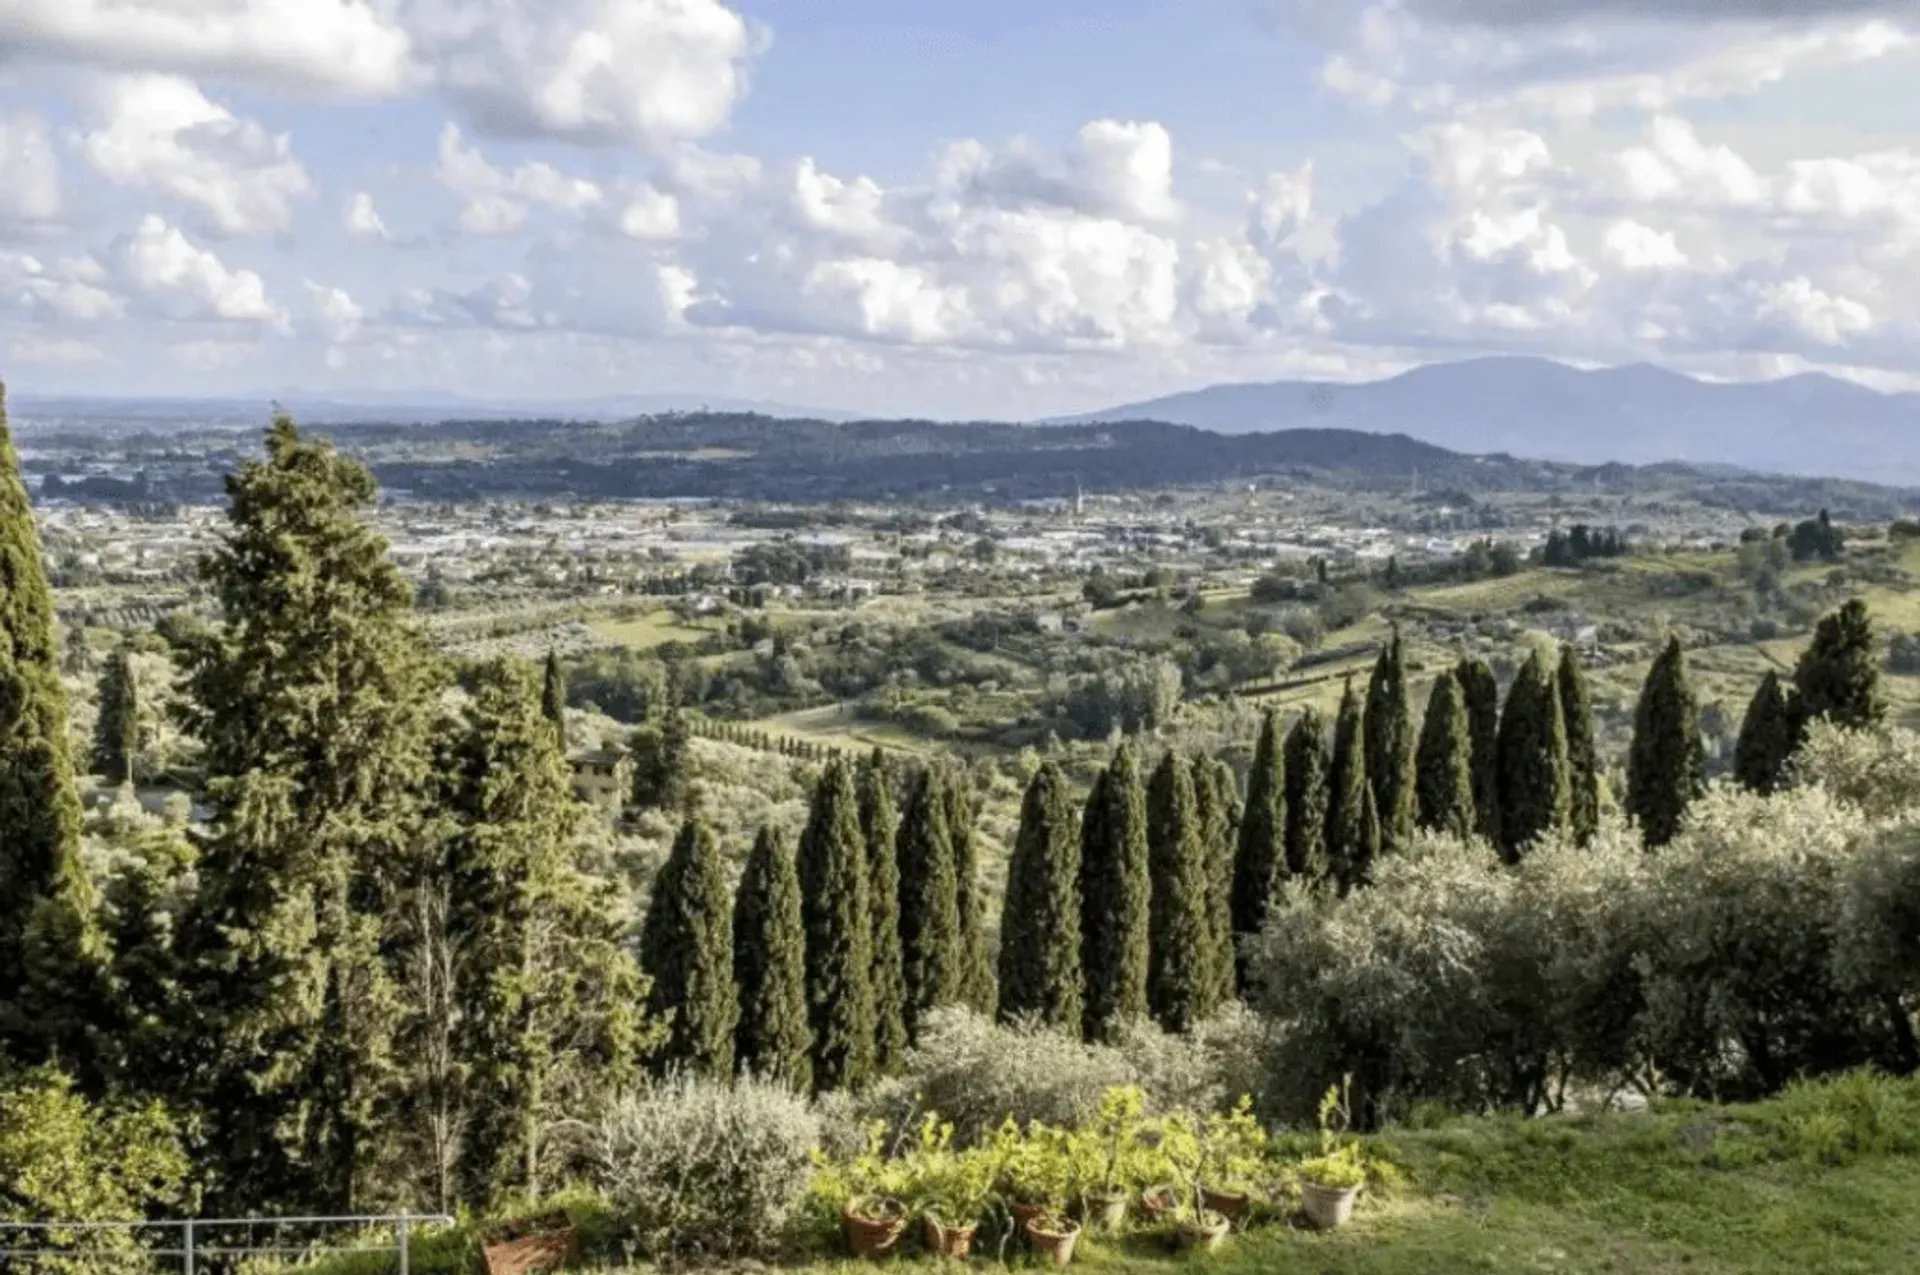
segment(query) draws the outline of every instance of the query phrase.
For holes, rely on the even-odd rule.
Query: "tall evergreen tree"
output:
[[[1329,877],[1327,822],[1330,804],[1328,746],[1323,718],[1310,707],[1294,724],[1287,735],[1285,762],[1286,795],[1285,876],[1317,883]]]
[[[696,810],[688,815],[667,860],[655,878],[639,944],[641,964],[652,980],[648,1012],[669,1022],[666,1045],[654,1057],[658,1070],[685,1069],[723,1079],[734,1070],[734,1039],[739,1017],[733,965],[732,913],[723,864],[711,830]]]
[[[1112,1040],[1126,1024],[1146,1017],[1151,896],[1146,799],[1134,745],[1123,740],[1090,792],[1082,825],[1081,884],[1081,940],[1085,998],[1083,1032],[1089,1040]]]
[[[1799,721],[1828,720],[1841,727],[1852,728],[1876,725],[1885,718],[1886,704],[1879,687],[1879,669],[1869,610],[1861,599],[1852,599],[1818,623],[1813,640],[1796,665],[1794,705]]]
[[[1415,740],[1408,697],[1404,649],[1397,625],[1389,642],[1377,658],[1367,691],[1364,713],[1364,730],[1367,774],[1381,824],[1383,849],[1401,850],[1410,842],[1415,816],[1414,750]]]
[[[92,760],[94,772],[115,784],[128,784],[134,781],[142,728],[142,716],[137,683],[128,650],[123,647],[109,655],[99,685],[99,707],[93,741]]]
[[[1184,1032],[1213,1013],[1207,905],[1208,879],[1205,847],[1190,766],[1176,753],[1169,750],[1154,772],[1147,795],[1149,851],[1152,880],[1148,988],[1150,1009],[1162,1028]]]
[[[817,1092],[862,1088],[874,1075],[875,1060],[871,930],[866,849],[859,821],[858,800],[852,767],[838,754],[829,761],[817,787],[798,855],[806,936],[806,983],[812,1041],[813,1083]]]
[[[1584,846],[1591,842],[1598,829],[1601,780],[1591,695],[1583,666],[1572,646],[1563,646],[1556,676],[1556,690],[1560,703],[1567,742],[1569,785],[1569,828],[1577,844]]]
[[[1079,831],[1065,777],[1056,764],[1048,761],[1036,772],[1024,798],[1018,835],[1009,863],[999,958],[999,1015],[1004,1022],[1031,1018],[1050,1027],[1081,1028],[1084,999],[1080,952]]]
[[[567,691],[564,671],[561,666],[556,648],[550,647],[545,664],[542,691],[542,712],[555,731],[560,747],[564,751],[569,744],[565,714]]]
[[[1214,1005],[1223,1004],[1235,995],[1235,952],[1232,905],[1235,850],[1241,811],[1237,779],[1228,765],[1199,753],[1191,760],[1196,799],[1207,863],[1208,969],[1211,982],[1207,999]]]
[[[1500,724],[1497,752],[1500,784],[1502,852],[1511,863],[1517,861],[1537,838],[1568,825],[1572,798],[1566,731],[1556,673],[1549,669],[1542,651],[1535,649],[1511,686]]]
[[[896,850],[897,826],[890,769],[883,753],[875,748],[862,772],[860,816],[869,872],[869,913],[872,935],[875,1030],[875,1066],[885,1075],[899,1067],[907,1048],[906,997],[903,974],[900,915],[900,871]]]
[[[948,828],[953,845],[963,965],[962,1002],[979,1014],[993,1016],[997,1003],[997,982],[986,931],[987,901],[979,878],[978,845],[975,833],[976,810],[970,782],[963,772],[952,775],[944,787]]]
[[[1734,777],[1744,788],[1763,795],[1770,794],[1785,786],[1789,764],[1798,742],[1799,732],[1791,701],[1777,673],[1769,671],[1760,684],[1746,711],[1736,743]]]
[[[1464,691],[1454,671],[1445,671],[1435,680],[1426,707],[1417,754],[1416,778],[1418,821],[1421,827],[1464,839],[1477,835],[1479,827],[1474,805],[1471,737]]]
[[[1493,846],[1504,845],[1500,824],[1502,811],[1499,773],[1500,692],[1494,673],[1484,659],[1468,658],[1456,665],[1455,674],[1461,684],[1466,706],[1472,765],[1474,806],[1479,834]]]
[[[1248,965],[1243,952],[1246,942],[1261,932],[1273,896],[1284,880],[1287,869],[1286,845],[1287,803],[1286,748],[1276,711],[1269,710],[1264,716],[1248,778],[1246,799],[1237,839],[1232,900],[1236,991],[1243,996],[1248,990]]]
[[[1677,638],[1672,639],[1653,665],[1640,693],[1629,756],[1627,810],[1638,823],[1648,847],[1665,846],[1678,832],[1687,809],[1705,790],[1704,746],[1699,726],[1699,709],[1687,675],[1684,654]]]
[[[93,1083],[97,1055],[89,1030],[102,1023],[106,953],[95,915],[94,893],[80,861],[81,812],[69,750],[67,701],[60,677],[53,602],[34,519],[6,418],[4,388],[0,388],[0,971],[0,1061],[29,1067],[55,1058]]]
[[[1362,704],[1349,681],[1345,689],[1336,722],[1332,761],[1329,776],[1329,806],[1327,824],[1327,843],[1330,874],[1343,894],[1371,882],[1376,852],[1380,849],[1379,837],[1367,835],[1366,798],[1373,792],[1368,778]],[[1378,829],[1377,803],[1372,824]]]
[[[960,1003],[965,973],[957,873],[942,781],[933,769],[922,769],[913,781],[901,823],[898,841],[900,916],[899,922],[906,1026],[910,1039],[916,1039],[925,1014],[932,1009]]]
[[[805,937],[798,869],[792,852],[774,828],[764,826],[757,836],[738,887],[733,910],[733,972],[738,1000],[738,1021],[735,1034],[735,1062],[744,1072],[784,1082],[800,1092],[811,1090],[810,1032],[806,996]]]
[[[395,1150],[386,1110],[399,1081],[391,1046],[399,1005],[383,941],[383,901],[422,866],[424,800],[439,669],[412,618],[410,588],[387,556],[387,543],[360,520],[377,493],[366,468],[303,436],[283,414],[266,434],[266,454],[227,478],[230,530],[201,568],[222,619],[218,628],[177,634],[186,692],[182,724],[200,740],[214,824],[199,866],[200,892],[181,929],[199,1037],[209,1043],[194,1081],[225,1171],[222,1205],[355,1213],[371,1172]]]

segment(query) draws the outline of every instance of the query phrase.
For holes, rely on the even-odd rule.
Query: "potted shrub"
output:
[[[1010,1119],[996,1134],[991,1147],[998,1166],[994,1187],[1004,1201],[1016,1227],[1023,1231],[1028,1221],[1060,1205],[1065,1158],[1056,1154],[1056,1132],[1037,1124],[1023,1134]]]
[[[1237,1223],[1244,1216],[1253,1196],[1252,1179],[1259,1169],[1267,1146],[1267,1135],[1252,1114],[1251,1099],[1243,1096],[1231,1113],[1209,1115],[1201,1135],[1201,1200],[1203,1208],[1224,1215],[1230,1223]]]
[[[1110,1088],[1102,1099],[1094,1124],[1086,1131],[1086,1145],[1072,1157],[1072,1164],[1083,1168],[1090,1163],[1098,1165],[1098,1170],[1082,1183],[1078,1193],[1084,1222],[1103,1230],[1114,1230],[1124,1222],[1129,1197],[1121,1170],[1136,1141],[1144,1107],[1144,1096],[1138,1087]]]
[[[1210,1252],[1219,1248],[1231,1228],[1231,1222],[1226,1216],[1212,1209],[1190,1205],[1180,1205],[1173,1212],[1173,1235],[1176,1247],[1181,1251],[1195,1251]]]
[[[993,1198],[994,1166],[988,1154],[981,1150],[955,1152],[952,1148],[953,1127],[930,1116],[923,1127],[920,1147],[908,1161],[914,1184],[913,1197],[920,1208],[925,1246],[933,1253],[962,1260],[970,1256],[980,1219]]]
[[[1075,1246],[1081,1229],[1078,1223],[1053,1210],[1046,1210],[1028,1219],[1024,1225],[1024,1231],[1030,1248],[1051,1266],[1064,1267],[1071,1263]]]
[[[1319,1229],[1335,1229],[1350,1220],[1354,1200],[1366,1182],[1366,1167],[1360,1145],[1352,1140],[1342,1141],[1340,1134],[1350,1124],[1350,1113],[1343,1087],[1329,1088],[1319,1108],[1321,1154],[1303,1162],[1299,1167],[1302,1184],[1303,1209],[1309,1222]]]
[[[1139,1179],[1151,1183],[1141,1193],[1142,1210],[1150,1220],[1169,1220],[1183,1204],[1183,1192],[1178,1183],[1191,1180],[1192,1171],[1198,1164],[1199,1148],[1197,1131],[1186,1116],[1173,1114],[1161,1118],[1140,1132]]]
[[[876,1259],[894,1251],[906,1227],[910,1213],[901,1198],[907,1185],[906,1166],[885,1156],[883,1148],[884,1124],[875,1124],[867,1150],[850,1165],[846,1176],[850,1193],[840,1215],[852,1256],[862,1259]]]

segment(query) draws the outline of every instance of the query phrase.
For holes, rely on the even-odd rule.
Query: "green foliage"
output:
[[[1089,792],[1082,825],[1081,860],[1081,964],[1085,985],[1083,1033],[1089,1040],[1112,1039],[1126,1023],[1145,1017],[1148,1011],[1148,960],[1152,894],[1146,798],[1134,745],[1123,740]]]
[[[957,900],[963,960],[962,1001],[980,1014],[993,1015],[997,1000],[997,982],[986,931],[987,904],[980,880],[978,839],[975,834],[976,805],[965,774],[953,774],[945,785],[947,825],[954,851]]]
[[[872,976],[875,1018],[875,1066],[883,1075],[896,1071],[908,1045],[900,915],[901,882],[896,842],[898,826],[893,799],[893,776],[883,753],[875,748],[860,776],[860,818],[867,854],[869,877],[869,905],[874,963]]]
[[[1288,732],[1285,753],[1285,876],[1317,883],[1329,874],[1327,820],[1330,802],[1328,779],[1328,747],[1323,720],[1316,710],[1307,709]]]
[[[1055,764],[1047,763],[1034,775],[1023,802],[1020,827],[1009,865],[999,958],[998,1015],[1005,1021],[1029,1018],[1048,1026],[1081,1029],[1084,1004],[1080,946],[1079,831],[1065,776]]]
[[[1210,967],[1207,857],[1191,768],[1176,752],[1168,751],[1155,770],[1147,794],[1151,886],[1148,991],[1149,1007],[1155,1019],[1168,1031],[1185,1031],[1212,1013],[1214,981]]]
[[[1409,844],[1415,821],[1415,739],[1408,697],[1404,648],[1397,626],[1388,645],[1379,654],[1369,682],[1364,711],[1364,732],[1367,774],[1381,825],[1383,850],[1400,851]]]
[[[640,961],[652,980],[649,1009],[657,1018],[671,1016],[666,1044],[655,1056],[655,1066],[660,1071],[682,1070],[722,1079],[732,1074],[739,1007],[734,979],[732,919],[723,865],[712,832],[696,812],[685,821],[669,857],[656,878],[640,938]]]
[[[1569,825],[1576,844],[1586,844],[1597,832],[1600,809],[1600,769],[1591,696],[1583,664],[1571,645],[1562,648],[1556,678],[1556,688],[1561,708],[1567,744],[1569,784]]]
[[[861,1088],[874,1074],[874,1011],[866,849],[859,822],[858,801],[852,769],[843,757],[830,759],[815,792],[809,818],[799,846],[799,869],[806,936],[806,986],[812,1041],[813,1084],[817,1091]]]
[[[1241,812],[1236,778],[1228,764],[1199,754],[1192,761],[1196,802],[1207,866],[1207,895],[1209,1004],[1217,1006],[1233,998],[1236,990],[1232,900],[1236,840]]]
[[[1264,923],[1269,902],[1280,889],[1289,871],[1285,840],[1288,816],[1286,750],[1277,713],[1270,711],[1264,715],[1248,779],[1245,808],[1239,827],[1234,865],[1232,901],[1232,927],[1236,937],[1234,956],[1236,994],[1244,994],[1248,984],[1247,963],[1240,949],[1244,941],[1258,934]]]
[[[643,726],[634,733],[629,744],[634,760],[632,801],[640,809],[673,810],[685,803],[698,776],[690,748],[691,731],[684,713],[678,709],[668,709],[659,722]]]
[[[1498,751],[1501,848],[1510,862],[1519,859],[1535,840],[1568,826],[1571,808],[1571,780],[1565,724],[1555,673],[1549,669],[1542,651],[1533,651],[1509,691],[1499,728]]]
[[[1456,674],[1448,670],[1436,678],[1426,707],[1417,753],[1416,790],[1419,827],[1464,839],[1478,834],[1478,821],[1474,805],[1472,744],[1464,691]]]
[[[898,837],[900,917],[899,924],[905,1023],[910,1040],[917,1040],[925,1015],[935,1008],[961,1002],[965,974],[958,883],[953,845],[947,822],[947,806],[939,774],[923,768],[913,780]]]
[[[1500,825],[1501,801],[1499,778],[1499,741],[1500,703],[1498,683],[1491,668],[1483,659],[1465,659],[1456,666],[1455,675],[1460,682],[1465,700],[1472,759],[1474,808],[1479,835],[1493,845],[1503,844]]]
[[[1737,740],[1734,761],[1734,779],[1748,790],[1765,796],[1784,786],[1799,734],[1792,704],[1777,673],[1770,670],[1763,679],[1747,708]]]
[[[94,735],[91,760],[95,772],[115,784],[128,784],[134,781],[141,743],[143,724],[137,683],[128,651],[122,647],[109,656],[99,684],[99,708]]]
[[[810,1031],[806,996],[805,937],[798,872],[793,853],[777,831],[763,826],[757,836],[737,890],[732,923],[734,947],[733,968],[739,1011],[735,1039],[735,1060],[742,1071],[806,1092],[811,1089]]]
[[[566,723],[567,687],[565,673],[560,663],[557,649],[550,647],[544,668],[541,703],[543,716],[549,721],[556,734],[559,746],[564,753],[569,744]]]
[[[1879,670],[1870,615],[1864,602],[1855,598],[1818,623],[1812,643],[1802,655],[1794,671],[1795,709],[1800,722],[1825,719],[1847,728],[1876,725],[1885,718],[1886,705],[1879,686]]]
[[[1329,808],[1327,822],[1327,850],[1331,877],[1343,893],[1370,883],[1381,846],[1379,822],[1367,773],[1367,761],[1361,703],[1349,681],[1345,689],[1335,727],[1332,762],[1329,774]]]
[[[1699,708],[1687,676],[1684,655],[1676,637],[1655,662],[1643,686],[1636,712],[1628,769],[1627,811],[1637,821],[1649,847],[1663,846],[1677,835],[1687,809],[1705,790],[1704,745],[1699,728]]]

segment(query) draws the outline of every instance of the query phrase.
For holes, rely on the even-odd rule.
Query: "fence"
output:
[[[241,1259],[278,1257],[300,1261],[327,1254],[342,1253],[395,1256],[398,1275],[410,1275],[414,1248],[421,1231],[454,1226],[453,1217],[402,1213],[396,1215],[165,1220],[140,1222],[0,1223],[0,1273],[26,1275],[41,1269],[70,1270],[73,1263],[96,1260],[101,1270],[122,1269],[130,1256],[154,1259],[158,1270],[168,1270],[177,1260],[181,1275],[203,1275],[232,1269]],[[324,1234],[351,1229],[392,1233],[391,1243],[382,1243],[360,1236],[350,1243],[323,1243]],[[306,1242],[298,1242],[292,1232],[319,1233]],[[90,1235],[107,1242],[105,1247],[82,1242]],[[124,1241],[124,1248],[112,1248],[115,1236]]]

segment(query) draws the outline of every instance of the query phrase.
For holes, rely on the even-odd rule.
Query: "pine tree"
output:
[[[1477,835],[1478,823],[1474,805],[1471,738],[1464,692],[1454,671],[1445,671],[1435,681],[1426,707],[1418,749],[1416,775],[1418,822],[1421,827],[1464,839]]]
[[[201,568],[221,618],[218,628],[177,634],[186,693],[182,723],[200,742],[214,824],[199,865],[199,892],[181,927],[197,1033],[209,1046],[196,1078],[198,1104],[212,1115],[208,1144],[222,1155],[223,1205],[355,1213],[371,1171],[397,1150],[385,1110],[400,1082],[392,1045],[399,1010],[381,906],[421,867],[432,709],[439,696],[439,667],[413,621],[409,586],[388,558],[386,542],[360,520],[378,490],[366,468],[301,435],[283,415],[266,434],[266,454],[227,479],[230,531]]]
[[[1879,671],[1870,614],[1864,601],[1853,599],[1818,623],[1812,643],[1802,655],[1794,673],[1796,716],[1801,723],[1824,719],[1847,729],[1879,724],[1886,716],[1886,704],[1879,688]]]
[[[1464,659],[1456,666],[1455,673],[1460,682],[1466,706],[1473,778],[1474,807],[1479,835],[1492,845],[1502,846],[1499,762],[1500,692],[1493,671],[1483,659]]]
[[[1501,720],[1498,740],[1502,849],[1509,862],[1517,862],[1534,840],[1568,825],[1571,806],[1571,783],[1566,732],[1556,674],[1549,670],[1541,650],[1533,651],[1511,687]]]
[[[806,1000],[805,936],[798,871],[793,854],[775,829],[763,827],[757,836],[738,887],[733,910],[733,970],[738,1002],[738,1022],[735,1034],[735,1058],[739,1069],[760,1077],[782,1081],[802,1093],[811,1090],[810,1032]]]
[[[1336,722],[1332,761],[1329,776],[1329,806],[1327,822],[1327,849],[1331,875],[1343,894],[1371,882],[1378,839],[1367,835],[1365,809],[1372,790],[1367,774],[1362,704],[1349,681],[1345,689]],[[1379,826],[1376,803],[1374,825]]]
[[[1770,794],[1785,786],[1789,764],[1798,741],[1798,730],[1792,704],[1777,673],[1768,671],[1748,706],[1736,743],[1734,777],[1744,788],[1759,794]]]
[[[927,1011],[960,1002],[965,971],[955,859],[942,783],[937,773],[924,768],[914,780],[904,812],[898,840],[901,951],[906,1026],[910,1039],[916,1039]]]
[[[1270,902],[1286,877],[1287,863],[1285,840],[1288,810],[1287,801],[1286,748],[1276,712],[1269,710],[1264,716],[1248,778],[1246,800],[1236,845],[1232,902],[1233,927],[1235,934],[1235,993],[1244,996],[1249,989],[1248,964],[1244,955],[1245,944],[1262,931]]]
[[[1237,781],[1230,767],[1201,754],[1190,761],[1207,868],[1208,976],[1210,981],[1207,997],[1209,1004],[1220,1005],[1231,999],[1235,992],[1235,953],[1232,904],[1235,848],[1241,812]]]
[[[1689,682],[1683,653],[1677,637],[1672,639],[1653,665],[1640,693],[1629,757],[1627,811],[1637,821],[1649,848],[1666,845],[1678,832],[1688,806],[1705,791],[1704,746],[1699,727],[1699,707]]]
[[[1567,744],[1569,784],[1569,828],[1577,845],[1585,846],[1591,842],[1598,829],[1600,801],[1600,772],[1592,703],[1584,667],[1571,646],[1562,648],[1556,680]]]
[[[798,856],[806,934],[806,982],[812,1043],[813,1082],[816,1092],[861,1089],[874,1075],[874,1019],[871,930],[866,850],[859,822],[857,794],[851,766],[839,755],[828,763],[816,789]]]
[[[1086,987],[1083,1033],[1089,1040],[1113,1040],[1126,1024],[1146,1017],[1151,896],[1146,799],[1133,744],[1123,741],[1090,792],[1082,825],[1081,884],[1082,968]]]
[[[94,735],[92,755],[93,771],[116,785],[132,783],[140,745],[142,722],[137,683],[128,650],[122,648],[109,656],[99,684],[99,708]]]
[[[1414,736],[1407,690],[1404,647],[1396,625],[1388,646],[1379,654],[1369,683],[1364,710],[1364,731],[1367,773],[1381,824],[1383,850],[1403,850],[1411,839],[1415,814],[1414,769]]]
[[[979,880],[978,851],[974,828],[975,810],[970,782],[963,773],[953,775],[944,787],[948,828],[954,851],[958,909],[963,961],[962,1002],[979,1014],[993,1016],[997,1003],[997,981],[986,932],[987,903]]]
[[[1317,711],[1309,708],[1294,724],[1287,736],[1285,764],[1286,796],[1285,876],[1318,884],[1329,876],[1327,824],[1330,803],[1328,746],[1323,719]]]
[[[710,828],[696,811],[684,823],[668,858],[655,879],[638,946],[642,965],[652,980],[649,1013],[669,1021],[667,1042],[653,1060],[658,1071],[685,1069],[721,1079],[732,1075],[738,1006],[734,977],[731,907],[723,865]]]
[[[1175,752],[1168,751],[1153,774],[1147,797],[1151,889],[1148,993],[1151,1012],[1165,1030],[1184,1032],[1213,1012],[1207,905],[1208,881],[1206,855],[1190,767]]]
[[[1004,1022],[1031,1019],[1048,1026],[1081,1029],[1084,1003],[1080,950],[1079,831],[1065,776],[1054,762],[1043,763],[1030,783],[1023,802],[1019,831],[1009,863],[999,958],[999,1016]]]
[[[887,1075],[899,1067],[907,1048],[906,997],[903,972],[900,915],[900,872],[896,850],[897,824],[892,793],[892,775],[883,753],[875,748],[862,772],[860,816],[869,872],[869,916],[872,934],[876,1069]]]
[[[560,663],[556,648],[550,647],[545,664],[542,692],[542,713],[552,725],[563,753],[569,745],[565,713],[567,693],[565,675]]]

